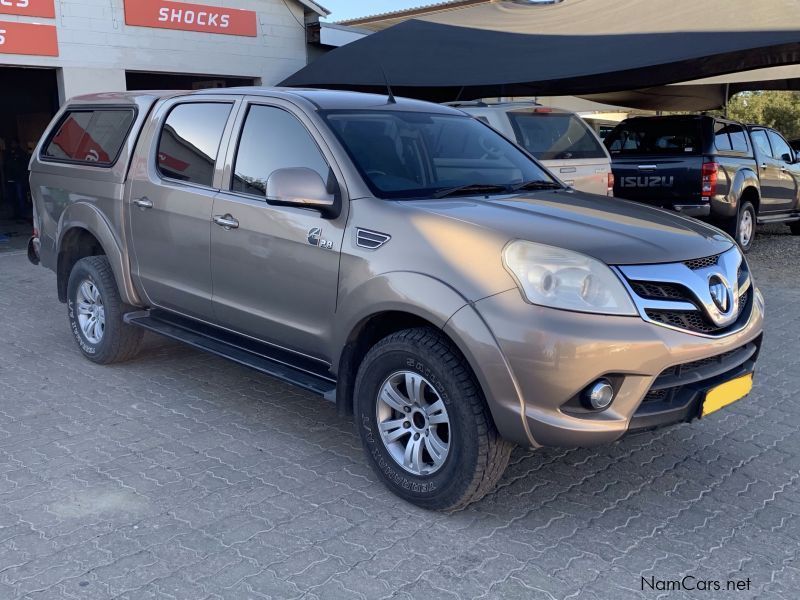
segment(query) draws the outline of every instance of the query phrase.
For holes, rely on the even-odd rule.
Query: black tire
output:
[[[789,223],[790,231],[791,229],[791,234],[794,236],[800,236],[800,221],[796,221]]]
[[[136,309],[123,303],[120,297],[114,275],[106,256],[92,256],[78,260],[70,273],[67,289],[68,316],[71,330],[80,350],[85,357],[98,364],[109,364],[130,359],[138,353],[144,330],[125,324],[122,318],[125,313]],[[79,289],[84,282],[89,282],[99,293],[99,303],[104,313],[105,325],[97,340],[92,340],[84,333],[79,317]]]
[[[752,203],[748,201],[742,201],[739,207],[739,210],[736,217],[731,219],[724,224],[723,228],[727,233],[733,237],[740,247],[743,253],[748,253],[752,248],[755,239],[757,214]],[[747,227],[743,225],[743,221],[749,218],[751,224],[750,235],[746,237]]]
[[[444,335],[431,328],[415,328],[397,332],[381,340],[368,352],[360,366],[355,383],[355,416],[363,446],[374,471],[395,494],[416,505],[428,509],[454,511],[478,500],[494,488],[506,468],[513,445],[499,437],[482,392],[466,360]],[[449,451],[439,469],[430,474],[417,475],[406,470],[393,458],[382,439],[378,427],[378,394],[389,378],[400,371],[420,374],[428,384],[444,403],[449,417],[448,432]]]

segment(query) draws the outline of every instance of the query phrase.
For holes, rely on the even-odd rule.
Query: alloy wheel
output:
[[[411,371],[399,371],[388,377],[379,390],[377,406],[377,421],[381,439],[386,449],[395,462],[408,472],[418,476],[433,474],[443,466],[449,453],[451,436],[449,416],[444,401],[429,381],[419,374]]]
[[[88,342],[94,345],[99,344],[103,337],[105,326],[105,311],[101,295],[97,287],[92,281],[85,278],[78,287],[77,294],[76,310],[78,323],[84,336]]]
[[[750,210],[743,210],[740,218],[739,231],[739,238],[740,244],[744,247],[749,246],[753,235],[754,223],[752,214]]]

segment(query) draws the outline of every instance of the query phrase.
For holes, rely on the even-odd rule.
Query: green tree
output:
[[[800,137],[800,92],[774,91],[761,91],[757,92],[743,92],[736,95],[729,101],[727,114],[729,118],[748,123],[762,124],[774,128],[782,133],[789,139]]]

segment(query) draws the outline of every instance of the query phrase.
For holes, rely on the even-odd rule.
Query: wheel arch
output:
[[[399,310],[386,310],[369,315],[355,325],[349,335],[342,350],[338,364],[337,391],[337,406],[340,414],[353,414],[354,389],[356,376],[360,365],[368,351],[380,340],[398,331],[419,327],[427,327],[441,331],[434,323],[416,314]]]
[[[357,317],[337,319],[342,324],[341,342],[336,346],[342,349],[332,367],[337,374],[337,408],[341,414],[352,414],[355,378],[363,357],[376,342],[399,330],[422,326],[430,327],[440,332],[465,359],[485,397],[494,421],[504,438],[527,446],[534,445],[520,413],[524,411],[522,401],[509,366],[488,327],[466,299],[444,283],[427,275],[412,273],[382,275],[366,285],[368,289],[354,291],[341,302],[341,306],[352,306],[363,291],[373,301],[372,310],[362,313],[351,310]],[[388,295],[378,301],[379,291]]]
[[[744,202],[749,201],[753,206],[757,216],[760,209],[760,193],[758,188],[754,185],[747,185],[742,191],[739,197],[739,206]]]
[[[65,210],[60,219],[58,231],[56,268],[58,296],[61,302],[66,302],[68,278],[73,266],[79,260],[87,256],[104,255],[108,258],[122,299],[126,303],[132,305],[142,305],[141,300],[132,283],[127,255],[122,249],[109,223],[96,207],[90,204],[80,202],[71,205]]]
[[[760,203],[760,184],[757,173],[748,168],[743,168],[738,171],[734,178],[731,196],[733,200],[732,207],[734,216],[737,213],[741,204],[745,200],[752,202],[757,213]]]
[[[332,371],[337,373],[337,402],[340,412],[349,415],[352,411],[352,393],[356,374],[362,358],[375,342],[396,331],[417,326],[428,326],[442,331],[449,318],[467,303],[466,299],[453,288],[438,279],[422,273],[398,271],[376,276],[362,283],[344,296],[339,298],[337,316],[333,334],[333,353]]]

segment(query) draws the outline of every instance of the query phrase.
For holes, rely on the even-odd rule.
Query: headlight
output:
[[[529,303],[560,309],[583,312],[618,315],[638,315],[636,309],[628,293],[619,279],[608,266],[599,261],[582,254],[542,244],[518,240],[507,245],[503,252],[504,264],[514,277]]]

